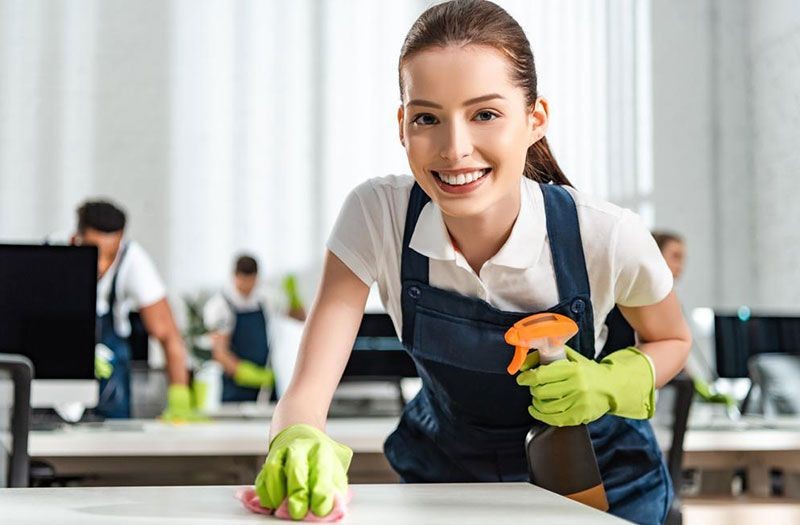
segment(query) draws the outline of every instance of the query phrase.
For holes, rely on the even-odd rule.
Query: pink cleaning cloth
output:
[[[274,514],[275,517],[286,520],[291,520],[288,510],[288,503],[285,499],[277,510],[267,508],[262,506],[258,497],[255,491],[251,486],[237,490],[235,497],[243,503],[244,507],[254,513],[270,515]],[[319,517],[309,511],[303,519],[303,521],[310,522],[333,522],[341,520],[347,512],[347,505],[352,499],[352,491],[348,488],[346,495],[342,496],[339,494],[334,494],[334,506],[330,513],[324,517]]]

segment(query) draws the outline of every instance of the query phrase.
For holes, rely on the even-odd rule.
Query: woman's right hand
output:
[[[281,431],[271,442],[268,455],[263,467],[255,482],[255,490],[263,507],[277,509],[286,499],[289,515],[296,520],[305,518],[309,510],[318,517],[323,517],[329,514],[334,507],[336,494],[343,499],[347,492],[347,473],[353,454],[351,449],[333,440],[320,430],[312,426],[304,424],[294,424]]]

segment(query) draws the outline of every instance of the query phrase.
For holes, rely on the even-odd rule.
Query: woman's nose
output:
[[[440,153],[441,158],[450,162],[454,162],[471,154],[473,150],[472,140],[466,125],[458,122],[454,122],[445,128]]]

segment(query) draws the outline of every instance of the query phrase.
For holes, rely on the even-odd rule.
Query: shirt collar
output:
[[[545,240],[546,230],[543,196],[537,182],[523,177],[521,181],[521,204],[520,211],[507,241],[501,248],[487,263],[517,269],[526,269],[532,267],[538,260]],[[456,260],[456,253],[446,228],[440,208],[430,200],[422,209],[410,242],[410,248],[427,257],[440,260]]]
[[[421,211],[409,244],[410,248],[427,257],[440,260],[456,260],[456,253],[443,219],[441,209],[433,201],[429,201]]]

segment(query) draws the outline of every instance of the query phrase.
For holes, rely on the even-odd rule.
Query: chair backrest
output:
[[[23,356],[10,354],[0,354],[0,370],[8,371],[14,386],[14,401],[11,419],[12,446],[9,464],[8,481],[8,487],[27,487],[29,483],[28,435],[30,424],[30,401],[31,383],[33,375],[33,366],[29,360]]]
[[[751,380],[760,393],[761,412],[766,415],[800,415],[800,355],[779,353],[757,354],[748,360],[748,369]]]
[[[694,387],[692,379],[683,371],[662,388],[670,388],[674,390],[674,401],[672,409],[672,441],[667,456],[667,465],[677,494],[680,486],[683,457],[683,445],[687,427],[691,405],[694,395]]]

